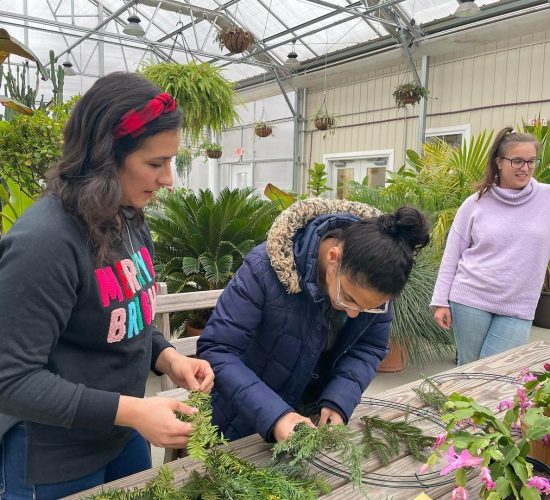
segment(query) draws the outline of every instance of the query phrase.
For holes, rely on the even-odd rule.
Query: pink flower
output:
[[[503,400],[498,404],[497,409],[500,412],[508,410],[512,408],[514,404],[512,400]]]
[[[492,490],[494,489],[496,485],[494,481],[493,481],[488,468],[486,467],[482,467],[481,470],[481,480],[482,482],[485,486],[487,490]]]
[[[543,367],[546,371],[550,371],[550,363],[545,363],[544,362]]]
[[[516,394],[518,399],[520,408],[521,410],[525,410],[531,407],[532,406],[532,402],[527,398],[526,393],[526,389],[523,387],[521,387],[517,389],[517,394]]]
[[[460,468],[467,467],[476,467],[480,465],[484,460],[480,457],[476,457],[472,456],[468,450],[462,450],[459,455],[455,451],[454,447],[450,446],[447,452],[447,465],[441,469],[441,476],[446,475],[452,471]]]
[[[541,440],[544,445],[546,446],[550,446],[550,434],[546,434],[548,435],[543,436]]]
[[[468,494],[467,490],[463,487],[460,486],[455,488],[452,492],[451,496],[451,500],[467,500],[468,498]]]
[[[521,382],[524,383],[532,381],[537,380],[537,377],[532,373],[526,373],[520,377]]]
[[[550,493],[550,482],[546,478],[538,476],[534,476],[528,480],[527,485],[529,487],[533,487],[540,491],[542,493]]]
[[[445,432],[440,434],[436,437],[436,438],[433,448],[437,448],[441,446],[444,443],[447,438],[447,433]]]

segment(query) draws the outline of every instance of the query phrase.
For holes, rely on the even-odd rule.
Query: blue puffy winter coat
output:
[[[390,311],[384,314],[361,313],[354,319],[348,318],[328,356],[323,356],[324,366],[316,366],[326,344],[329,328],[321,307],[322,300],[329,300],[317,286],[317,257],[320,241],[326,232],[358,220],[358,216],[347,213],[318,216],[294,233],[292,249],[296,270],[285,269],[285,263],[278,262],[277,251],[268,255],[265,242],[252,250],[220,297],[211,319],[198,341],[197,352],[200,357],[209,361],[216,375],[213,396],[213,421],[230,441],[258,432],[267,442],[273,439],[272,430],[275,423],[281,416],[296,409],[307,385],[322,373],[322,391],[318,404],[337,410],[347,422],[366,388],[374,377],[376,368],[386,355],[392,316]],[[289,282],[294,277],[299,280],[299,293],[289,293]],[[346,206],[358,206],[348,202]]]

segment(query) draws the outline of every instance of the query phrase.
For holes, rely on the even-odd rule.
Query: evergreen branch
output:
[[[420,387],[418,388],[413,388],[412,391],[416,394],[419,399],[429,407],[441,413],[443,404],[447,401],[447,396],[439,388],[429,377],[425,377],[424,380],[429,386],[429,390],[425,390]]]
[[[410,453],[419,461],[425,461],[425,458],[421,451],[432,446],[435,440],[433,437],[424,435],[418,427],[409,424],[405,421],[386,421],[377,417],[362,416],[361,420],[365,425],[363,433],[363,444],[364,442],[363,454],[365,458],[369,457],[371,452],[374,452],[379,460],[384,465],[388,465],[391,459],[399,454],[400,444],[402,443],[406,445]],[[382,433],[383,439],[374,435],[373,431],[378,431]]]
[[[354,433],[343,424],[331,425],[324,425],[317,428],[310,427],[302,423],[297,425],[288,440],[275,444],[272,457],[274,463],[283,453],[292,456],[288,466],[296,466],[303,467],[305,462],[311,461],[315,456],[322,452],[338,452],[339,460],[350,471],[350,480],[356,485],[362,486],[361,451],[352,441]]]

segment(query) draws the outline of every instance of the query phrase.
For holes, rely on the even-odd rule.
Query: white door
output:
[[[349,188],[348,183],[351,181],[362,183],[371,187],[384,187],[386,179],[386,170],[388,166],[388,156],[373,157],[354,159],[343,158],[329,161],[332,167],[332,186],[334,190],[334,196],[338,199],[345,199],[349,193]]]
[[[232,164],[231,167],[231,189],[240,189],[248,187],[253,187],[253,171],[252,164]]]

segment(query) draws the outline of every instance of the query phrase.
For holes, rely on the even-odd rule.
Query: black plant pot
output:
[[[528,456],[524,459],[533,466],[534,475],[538,475],[542,474],[550,476],[550,469],[547,465],[540,461]],[[541,494],[541,500],[549,500],[550,496],[546,494]],[[515,500],[514,494],[506,498],[506,500]]]
[[[541,292],[538,304],[536,309],[534,318],[533,325],[544,328],[550,329],[550,292]]]

